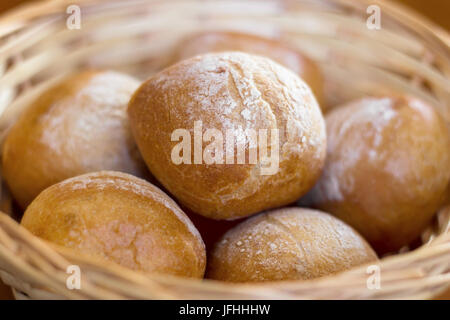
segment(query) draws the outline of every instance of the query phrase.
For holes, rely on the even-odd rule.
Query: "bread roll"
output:
[[[147,172],[132,138],[126,113],[126,108],[131,95],[138,86],[138,82],[131,77],[114,72],[102,71],[85,71],[67,78],[41,94],[24,112],[8,133],[3,148],[3,173],[15,199],[24,208],[43,190],[49,186],[70,177],[89,172],[104,170],[113,170],[125,172],[143,177]]]
[[[323,77],[319,68],[316,63],[298,51],[279,41],[254,35],[234,32],[209,31],[195,34],[182,41],[177,50],[175,60],[179,61],[201,54],[216,52],[231,51],[241,51],[247,53],[264,56],[270,58],[296,73],[309,85],[321,107],[325,112],[325,107],[323,96]]]
[[[128,110],[133,134],[143,157],[154,176],[185,206],[197,213],[215,219],[236,219],[267,209],[289,204],[297,199],[311,188],[319,176],[323,165],[326,147],[326,136],[323,118],[319,106],[307,85],[292,72],[267,58],[236,52],[200,55],[179,63],[153,76],[142,85],[132,97]],[[254,139],[244,133],[252,131],[257,135]],[[239,149],[245,155],[245,159],[239,158]],[[230,133],[236,135],[230,140],[226,138]],[[219,135],[207,138],[209,132]],[[268,158],[263,157],[266,149]]]
[[[442,202],[450,176],[450,167],[449,140],[445,123],[432,107],[415,98],[401,96],[366,98],[355,101],[334,110],[326,117],[328,141],[326,166],[320,180],[306,199],[315,207],[333,214],[358,230],[372,245],[380,253],[398,250],[416,238],[428,224]]]
[[[148,182],[127,174],[109,171],[104,171],[78,176],[53,185],[42,192],[28,207],[23,217],[21,224],[35,235],[43,239],[62,246],[70,248],[81,254],[88,255],[135,270],[148,273],[161,273],[198,278],[203,277],[206,261],[204,244],[198,232],[192,223],[176,204],[163,192]]]
[[[362,237],[350,227],[341,221],[325,213],[309,209],[295,208],[286,208],[264,213],[248,219],[225,234],[212,251],[209,257],[207,272],[207,277],[213,279],[234,282],[252,282],[286,280],[306,280],[336,273],[364,263],[375,262],[377,258],[376,254]]]

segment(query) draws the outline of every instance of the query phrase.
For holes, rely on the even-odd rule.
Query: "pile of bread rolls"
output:
[[[359,265],[377,263],[378,257],[394,252],[414,242],[448,198],[450,174],[450,142],[446,124],[434,108],[414,97],[399,95],[364,98],[331,108],[323,98],[323,78],[317,65],[298,51],[281,42],[252,35],[224,32],[207,32],[190,36],[174,52],[172,65],[141,83],[130,76],[110,71],[88,70],[72,75],[41,94],[23,113],[10,129],[3,143],[2,166],[4,177],[18,205],[24,212],[21,224],[33,234],[45,240],[97,259],[149,274],[157,273],[234,282],[251,282],[310,279],[337,273]],[[267,158],[261,157],[262,147],[245,140],[249,131],[270,133],[267,151],[278,156],[276,170],[266,175]],[[203,134],[208,128],[217,133],[235,132],[236,144],[230,149],[224,140]],[[193,135],[193,142],[182,148],[176,134],[181,128]],[[174,162],[174,151],[183,161]],[[197,147],[204,151],[198,160]]]

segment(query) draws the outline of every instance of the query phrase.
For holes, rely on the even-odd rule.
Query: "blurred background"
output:
[[[424,15],[428,17],[446,29],[450,31],[450,1],[446,0],[386,0],[396,2],[412,7]],[[30,2],[36,2],[36,0],[2,0],[0,3],[0,13],[17,6],[23,3]],[[76,3],[76,0],[72,2]]]
[[[450,32],[450,0],[389,0],[387,1],[397,2],[410,7],[414,9],[431,20],[438,24],[443,28]],[[8,0],[6,1],[2,0],[0,3],[0,15],[9,10],[22,4],[26,3],[40,1],[38,0]],[[12,299],[10,289],[0,282],[0,300],[5,299]],[[448,292],[437,298],[440,299],[450,299],[450,289]],[[76,0],[72,2],[76,3]]]

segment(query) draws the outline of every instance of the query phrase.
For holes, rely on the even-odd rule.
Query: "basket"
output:
[[[300,49],[317,61],[324,72],[327,103],[332,106],[364,95],[385,94],[393,90],[417,96],[434,106],[450,122],[450,41],[446,33],[431,23],[404,8],[386,1],[304,0],[218,0],[214,1],[196,0],[129,0],[125,1],[77,0],[81,9],[81,29],[68,27],[68,18],[74,12],[70,1],[55,0],[35,3],[21,7],[0,18],[0,132],[2,137],[26,104],[42,90],[70,72],[86,67],[109,68],[129,73],[142,79],[168,65],[174,48],[187,34],[201,30],[238,30],[280,39]],[[0,278],[11,286],[17,299],[424,299],[436,296],[450,286],[450,207],[441,209],[416,246],[404,247],[399,253],[381,259],[377,265],[381,286],[371,286],[372,266],[363,266],[335,275],[308,281],[291,281],[266,284],[230,284],[209,280],[197,280],[166,276],[150,276],[112,265],[104,265],[92,259],[75,255],[69,250],[51,245],[33,236],[18,224],[7,188],[3,183],[0,207],[0,259]],[[81,273],[81,290],[70,290],[66,285],[68,277],[67,268],[72,265],[80,266]],[[368,7],[375,3],[381,10],[381,30],[372,30],[367,27]]]

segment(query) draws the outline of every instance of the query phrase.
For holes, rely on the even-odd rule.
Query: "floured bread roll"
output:
[[[181,62],[153,76],[142,85],[132,97],[128,110],[133,134],[143,157],[154,176],[184,205],[196,213],[215,219],[233,219],[245,216],[267,209],[289,204],[308,191],[319,177],[324,161],[326,146],[325,126],[320,109],[309,87],[292,72],[267,58],[235,52],[198,56]]]
[[[348,223],[361,233],[379,253],[397,250],[417,238],[427,225],[442,202],[450,176],[450,162],[449,139],[445,123],[432,107],[414,98],[406,97],[381,97],[362,99],[337,108],[326,117],[328,141],[327,159],[323,174],[311,193],[306,197],[306,201],[323,210],[331,213]]]
[[[209,31],[192,35],[180,43],[176,52],[176,61],[180,61],[200,54],[228,51],[241,51],[246,53],[264,56],[268,57],[296,73],[309,85],[319,103],[320,107],[325,111],[325,106],[323,96],[323,87],[324,79],[316,63],[298,51],[279,41],[254,35],[234,32]]]
[[[150,273],[154,272],[198,278],[203,278],[206,261],[205,246],[196,228],[176,203],[160,190],[148,182],[127,174],[109,171],[104,171],[78,176],[53,185],[42,192],[28,207],[23,217],[21,224],[33,234],[52,243],[72,249],[77,253],[101,259],[106,262],[112,262],[134,270]]]
[[[43,190],[49,186],[70,177],[89,172],[104,170],[116,170],[139,176],[146,175],[146,170],[130,132],[126,110],[129,99],[138,86],[137,80],[119,73],[104,71],[85,71],[69,77],[42,93],[25,111],[11,129],[6,138],[3,148],[3,173],[15,199],[24,208]]]
[[[341,221],[328,214],[313,210],[298,208],[286,208],[270,211],[250,218],[232,229],[225,234],[212,251],[208,260],[207,277],[213,279],[234,282],[250,282],[288,280],[306,280],[340,272],[361,264],[372,262],[378,260],[376,254],[365,240],[353,229]]]

